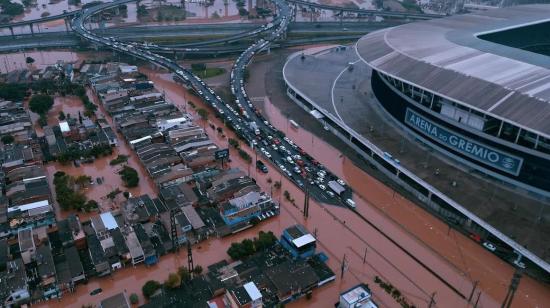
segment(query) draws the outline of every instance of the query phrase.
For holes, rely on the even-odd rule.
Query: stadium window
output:
[[[525,130],[521,130],[520,135],[518,140],[518,144],[526,147],[533,148],[535,148],[534,147],[536,143],[537,134]]]
[[[504,122],[501,130],[500,137],[501,139],[506,140],[511,142],[515,142],[517,137],[517,135],[519,132],[519,128],[509,123]]]
[[[485,133],[493,136],[497,136],[498,134],[501,122],[501,120],[488,116],[486,116],[486,119],[485,124],[483,130]]]
[[[550,154],[550,139],[545,137],[539,136],[539,141],[538,141],[536,149],[544,153]]]

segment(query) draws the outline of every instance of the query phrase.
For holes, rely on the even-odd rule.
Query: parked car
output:
[[[99,288],[95,289],[92,291],[90,293],[91,296],[96,295],[102,293],[102,288]]]
[[[264,173],[267,173],[268,172],[268,168],[267,167],[262,161],[258,160],[256,162],[256,167]]]
[[[523,262],[516,259],[516,260],[513,261],[514,264],[518,267],[524,269],[526,268],[526,266]]]
[[[496,251],[496,246],[493,244],[489,242],[484,242],[482,245],[487,249],[493,252]]]

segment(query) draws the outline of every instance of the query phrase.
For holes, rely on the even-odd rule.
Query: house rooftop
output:
[[[102,300],[101,300],[100,304],[100,308],[130,308],[130,305],[126,296],[124,293],[119,293],[109,297]]]

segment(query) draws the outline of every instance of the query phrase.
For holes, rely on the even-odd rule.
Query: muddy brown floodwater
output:
[[[298,223],[304,224],[310,231],[315,231],[319,242],[318,249],[329,256],[328,264],[337,275],[336,281],[315,290],[311,300],[301,299],[287,306],[292,307],[333,307],[340,292],[361,282],[368,283],[373,291],[375,300],[383,307],[399,307],[395,300],[373,282],[375,276],[379,276],[396,286],[409,301],[419,307],[428,306],[431,296],[435,291],[435,307],[468,307],[467,302],[444,283],[383,236],[371,226],[347,209],[324,205],[312,200],[308,219],[304,219],[301,210],[303,192],[285,178],[272,166],[268,174],[259,173],[239,158],[237,153],[231,149],[232,167],[238,167],[253,176],[264,191],[271,192],[271,187],[267,180],[282,181],[282,189],[273,191],[273,198],[281,203],[281,215],[261,223],[256,227],[222,239],[212,238],[194,247],[194,261],[204,267],[227,257],[226,250],[232,242],[255,236],[261,230],[270,230],[278,235],[288,226]],[[377,227],[407,250],[467,297],[471,291],[473,279],[480,280],[480,288],[483,292],[479,302],[481,307],[497,307],[504,297],[505,287],[512,274],[512,268],[456,232],[447,233],[447,228],[439,221],[363,172],[331,146],[302,129],[298,130],[286,129],[287,135],[312,154],[333,172],[348,182],[356,193],[357,208]],[[170,254],[162,257],[158,264],[148,268],[142,265],[135,268],[129,267],[115,272],[111,278],[94,278],[86,285],[78,285],[75,293],[64,295],[60,302],[51,301],[37,305],[41,307],[80,307],[86,304],[97,303],[102,299],[122,291],[139,294],[141,304],[145,303],[140,288],[149,279],[164,281],[169,273],[186,264],[186,253],[182,251],[178,254]],[[173,81],[170,74],[147,67],[141,69],[170,100],[181,108],[195,112],[186,105],[186,101],[191,100],[199,107],[206,107],[201,101]],[[514,300],[514,307],[544,307],[550,300],[550,289],[524,276]],[[284,131],[289,124],[276,107],[267,102],[267,113],[271,122]],[[227,137],[235,137],[224,128],[225,138],[206,126],[209,137],[221,147],[227,147]],[[345,253],[348,266],[342,280],[338,271]],[[296,201],[296,206],[285,200],[282,194],[286,189]],[[102,294],[90,297],[89,292],[100,286],[103,290]],[[221,126],[220,121],[212,116],[213,112],[210,108],[210,121],[216,126]],[[365,263],[362,259],[367,248]],[[198,120],[198,124],[205,125],[204,121]]]
[[[58,171],[62,171],[73,176],[86,175],[91,176],[95,183],[87,186],[84,191],[88,199],[96,200],[99,203],[101,212],[113,210],[119,208],[124,199],[121,193],[113,201],[105,196],[117,188],[123,191],[128,191],[133,195],[138,196],[142,194],[149,194],[153,196],[157,194],[157,189],[145,170],[139,162],[137,156],[130,148],[124,140],[123,136],[114,129],[115,126],[111,118],[106,113],[93,93],[87,89],[88,96],[100,107],[96,113],[97,117],[106,119],[117,133],[118,145],[114,150],[112,154],[95,160],[92,164],[83,164],[79,167],[76,167],[72,164],[63,164],[56,162],[47,164],[46,169],[50,184],[50,188],[55,199],[55,188],[53,184],[53,175]],[[66,115],[69,114],[74,118],[78,118],[78,112],[84,113],[84,108],[81,101],[78,97],[56,97],[53,108],[48,112],[48,125],[58,125],[58,115],[62,110]],[[127,164],[137,170],[140,178],[139,186],[134,188],[126,188],[118,173],[123,164],[111,166],[110,161],[121,154],[129,157]],[[63,219],[74,211],[61,211],[57,205],[55,208],[58,219]],[[83,213],[77,212],[82,221],[97,213]],[[97,184],[96,178],[103,178],[103,184]],[[41,134],[41,128],[38,127],[37,134]],[[33,119],[38,118],[33,113]]]
[[[82,60],[90,58],[99,61],[100,61],[111,54],[104,52],[80,52],[78,53],[66,50],[57,50],[55,51],[26,51],[14,53],[6,53],[0,54],[0,73],[6,73],[6,72],[18,69],[41,69],[56,64],[57,60],[62,60],[66,62],[75,62],[78,60]],[[26,63],[26,57],[32,57],[35,61],[32,65],[28,66]]]

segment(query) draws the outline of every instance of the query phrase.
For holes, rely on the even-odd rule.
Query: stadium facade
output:
[[[373,69],[371,81],[373,91],[383,108],[404,128],[424,142],[471,167],[506,181],[546,195],[550,193],[550,57],[544,54],[550,49],[550,38],[546,35],[550,29],[550,5],[530,5],[413,23],[368,34],[358,41],[356,47],[358,57]],[[495,36],[500,43],[488,41]],[[517,35],[523,32],[531,35]]]

